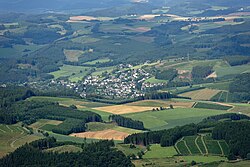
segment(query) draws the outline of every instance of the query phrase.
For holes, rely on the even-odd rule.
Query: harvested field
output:
[[[124,138],[126,138],[129,134],[127,133],[114,130],[110,130],[110,129],[108,130],[99,131],[91,132],[75,133],[74,133],[69,136],[73,136],[83,138],[101,139],[111,140],[113,139],[114,140],[124,140]]]
[[[176,101],[172,100],[172,101],[154,100],[142,100],[144,101],[140,101],[127,104],[127,105],[132,106],[139,106],[156,107],[166,107],[170,106],[171,103],[175,108],[191,108],[193,106],[194,102],[189,101],[189,102],[180,101]]]
[[[121,114],[136,113],[140,112],[149,111],[153,109],[153,107],[145,107],[137,106],[121,105],[114,105],[116,106],[112,106],[100,107],[94,108],[94,109],[102,111],[107,112],[114,114]]]
[[[214,96],[220,92],[221,92],[220,90],[208,89],[200,89],[202,90],[198,90],[185,93],[179,95],[185,97],[189,97],[194,100],[209,100]]]
[[[205,78],[208,78],[206,79],[211,78],[217,78],[217,76],[216,72],[214,72]]]

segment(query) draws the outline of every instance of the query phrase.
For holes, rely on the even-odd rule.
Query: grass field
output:
[[[147,151],[145,155],[144,154],[143,158],[166,158],[173,157],[173,156],[178,154],[175,149],[174,147],[162,147],[158,144],[154,144],[150,146],[150,151]]]
[[[60,77],[68,77],[70,81],[75,82],[80,80],[88,74],[90,70],[90,67],[76,66],[66,65],[62,65],[64,66],[60,67],[60,70],[50,73],[50,74],[54,76],[55,78],[56,79]]]
[[[231,82],[217,82],[219,83],[204,84],[202,85],[210,89],[226,90],[229,90],[229,86]]]
[[[242,161],[233,163],[225,162],[221,163],[218,167],[249,167],[250,165],[250,160],[244,160],[246,161]]]
[[[34,123],[29,126],[30,127],[34,129],[42,129],[44,126],[49,125],[58,125],[62,123],[64,121],[51,120],[45,119],[42,119],[38,120],[38,121]]]
[[[67,59],[67,61],[73,62],[77,62],[79,57],[83,54],[84,54],[84,51],[80,50],[64,50],[64,53]]]
[[[126,155],[127,155],[127,156],[132,154],[137,155],[138,152],[146,150],[145,149],[145,147],[141,146],[136,146],[136,148],[130,148],[130,145],[128,144],[118,144],[117,143],[116,148],[121,151]]]
[[[17,125],[6,125],[0,124],[0,158],[9,153],[13,151],[17,148],[25,144],[41,138],[41,137],[36,136],[27,134],[27,131],[21,127]]]
[[[83,150],[81,148],[76,146],[70,145],[64,145],[62,146],[56,147],[48,149],[46,149],[46,152],[55,152],[59,153],[72,152],[80,152]]]
[[[211,103],[197,102],[197,104],[193,107],[196,108],[201,108],[208,109],[223,110],[228,110],[232,108],[234,106],[222,103]]]
[[[218,77],[222,77],[228,75],[239,74],[249,71],[250,67],[250,64],[246,64],[246,65],[235,66],[225,67],[221,68],[223,67],[216,67],[215,70],[218,76]]]
[[[131,106],[136,106],[153,107],[170,107],[168,106],[173,105],[175,109],[176,108],[191,108],[193,106],[194,102],[190,101],[180,101],[172,99],[170,100],[147,100],[139,101],[131,103],[125,104]]]
[[[110,59],[108,58],[101,58],[103,59],[99,59],[92,61],[90,61],[83,64],[91,65],[94,65],[98,63],[105,63],[110,61]]]
[[[220,92],[221,92],[220,90],[208,89],[199,89],[201,90],[197,90],[189,92],[187,92],[179,95],[185,97],[189,97],[193,100],[209,100]]]
[[[221,156],[225,156],[228,154],[229,150],[228,146],[226,142],[222,140],[218,141],[219,140],[214,140],[208,135],[204,136],[187,136],[178,141],[175,146],[179,153],[186,156],[189,155],[206,155],[206,156],[210,155]]]
[[[94,109],[110,113],[115,114],[123,114],[134,113],[148,111],[150,111],[154,108],[150,107],[135,106],[121,105],[113,105],[115,106],[110,106],[102,107],[94,108]]]
[[[197,123],[201,121],[203,119],[209,116],[222,114],[225,113],[224,111],[216,110],[201,109],[193,108],[178,108],[171,110],[167,110],[152,112],[154,111],[146,112],[129,114],[123,115],[130,118],[131,118],[135,120],[138,120],[143,122],[146,129],[147,128],[153,130],[167,129],[172,128],[176,126],[179,126],[184,125],[190,123]]]
[[[153,84],[154,83],[167,83],[167,80],[162,80],[154,78],[156,77],[152,77],[148,79],[144,82],[148,82]]]

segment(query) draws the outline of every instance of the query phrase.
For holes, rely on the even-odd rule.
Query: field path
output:
[[[181,140],[180,140],[175,143],[175,147],[178,153],[181,154],[181,153],[178,147],[177,146],[178,143],[184,139],[184,137],[182,137]]]
[[[0,130],[1,132],[5,133],[7,132],[1,129]]]
[[[197,141],[200,136],[197,136],[195,140],[195,144],[198,149],[203,156],[203,153],[198,144]]]
[[[218,140],[217,142],[221,150],[222,156],[224,156],[225,155],[223,149],[220,144]]]
[[[11,129],[7,124],[6,126],[10,131],[12,134],[14,132],[13,129]]]
[[[206,151],[206,154],[208,154],[208,150],[206,145],[204,141],[204,136],[201,136],[201,139],[203,144]]]
[[[28,136],[28,134],[24,136],[22,136],[17,138],[10,143],[11,148],[16,148],[14,145],[16,141],[17,141],[26,137],[27,136]]]
[[[190,154],[191,156],[192,154],[192,153],[185,140],[183,140],[185,145],[187,148]]]

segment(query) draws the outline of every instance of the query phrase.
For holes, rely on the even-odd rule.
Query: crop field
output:
[[[232,108],[233,108],[233,106],[229,104],[219,103],[220,102],[214,103],[207,103],[199,102],[193,107],[196,108],[203,108],[208,109],[223,110],[228,110]]]
[[[205,86],[207,88],[212,89],[225,90],[225,91],[229,90],[229,86],[231,82],[217,82],[219,83],[215,83],[203,84],[203,86]]]
[[[84,54],[84,51],[78,50],[64,50],[64,53],[67,59],[67,61],[73,62],[77,62],[79,57],[83,54]]]
[[[231,104],[234,105],[234,108],[230,109],[231,112],[236,112],[245,114],[250,115],[250,104],[244,104],[235,103]]]
[[[69,78],[72,82],[81,80],[83,77],[87,75],[90,69],[89,67],[76,66],[66,65],[62,65],[64,66],[60,67],[60,70],[50,73],[51,74],[56,78],[54,79],[58,79],[60,77],[69,77]]]
[[[158,144],[154,144],[150,146],[150,151],[147,151],[145,155],[144,154],[143,158],[166,158],[173,157],[173,156],[178,154],[174,147],[173,146],[171,147],[162,147]]]
[[[151,130],[155,130],[166,129],[172,128],[176,126],[180,126],[191,123],[197,123],[201,121],[203,119],[209,116],[222,114],[226,111],[218,110],[201,109],[195,108],[177,108],[171,110],[153,111],[138,113],[133,113],[124,115],[124,116],[131,118],[135,120],[138,120],[143,122],[145,127]]]
[[[0,124],[0,158],[9,153],[13,151],[17,148],[25,144],[26,143],[28,143],[38,139],[42,137],[27,134],[27,131],[21,127],[16,125],[6,125]]]
[[[179,95],[185,97],[189,97],[193,100],[209,100],[220,92],[221,92],[220,90],[208,89],[207,88],[205,89],[197,90],[189,92],[187,92]]]
[[[165,100],[167,101],[161,100],[146,100],[130,103],[129,103],[125,105],[133,106],[137,106],[154,107],[170,107],[168,106],[173,105],[174,108],[191,108],[194,104],[194,102],[190,101],[179,101],[171,99],[172,100]]]
[[[114,130],[109,129],[109,130],[98,131],[92,132],[88,132],[76,133],[70,134],[70,136],[82,138],[98,139],[115,140],[124,140],[124,138],[126,138],[129,134],[127,133]]]
[[[250,67],[250,64],[246,64],[246,65],[235,66],[225,67],[221,68],[223,67],[216,67],[215,70],[218,76],[218,77],[222,77],[228,75],[239,74],[249,71]]]
[[[102,107],[94,108],[94,109],[110,113],[115,114],[122,114],[135,113],[147,111],[150,111],[154,108],[150,107],[146,107],[136,106],[120,105],[115,105],[113,106]]]
[[[229,149],[227,143],[223,140],[214,140],[209,136],[187,136],[185,137],[184,137],[175,144],[175,148],[177,149],[180,154],[185,155],[207,155],[226,156],[228,153]]]

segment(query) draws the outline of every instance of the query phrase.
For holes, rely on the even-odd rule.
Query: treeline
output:
[[[238,159],[235,157],[240,156],[241,158],[245,158],[248,156],[246,155],[250,153],[250,122],[248,121],[242,121],[238,122],[224,122],[219,124],[213,129],[212,134],[213,139],[220,140],[226,140],[229,146],[230,152],[228,156],[229,161],[230,160],[234,160]]]
[[[199,78],[197,79],[205,78],[213,72],[213,67],[209,66],[196,66],[194,67],[193,68],[191,74],[192,74],[192,78]]]
[[[21,121],[26,124],[31,124],[35,122],[39,119],[49,119],[65,121],[63,123],[55,127],[52,131],[62,134],[71,134],[69,133],[84,131],[85,129],[85,123],[90,122],[101,122],[102,120],[101,116],[90,111],[81,111],[68,107],[61,106],[56,103],[37,101],[20,101],[5,109],[0,109],[0,123],[9,124],[14,124]]]
[[[136,129],[141,130],[145,130],[145,128],[143,122],[131,119],[132,118],[128,118],[118,115],[111,115],[109,116],[109,120],[111,120],[111,121],[116,123],[117,125],[128,128]]]
[[[118,167],[116,166],[123,167],[132,167],[134,166],[130,160],[130,159],[125,156],[121,151],[118,151],[112,147],[114,147],[114,142],[105,140],[95,143],[84,145],[83,151],[75,153],[57,153],[42,151],[45,149],[54,147],[57,145],[55,139],[44,139],[37,141],[30,143],[32,144],[27,144],[17,149],[16,150],[0,160],[0,166],[10,167],[23,166],[46,166],[50,167],[59,166],[70,166],[75,167],[79,166],[90,167]]]
[[[188,124],[190,125],[187,125],[179,127],[180,126],[167,130],[155,131],[147,132],[143,133],[133,134],[129,136],[124,139],[124,143],[128,144],[130,143],[140,145],[146,145],[144,146],[151,144],[160,144],[162,147],[173,146],[177,140],[184,136],[189,136],[197,134],[198,130],[198,129],[197,125],[193,124]]]
[[[167,69],[169,70],[159,71],[157,72],[155,76],[156,79],[165,80],[170,80],[170,81],[174,79],[176,76],[177,78],[178,72],[176,69]]]
[[[23,87],[15,86],[8,86],[6,87],[0,87],[0,108],[4,108],[9,106],[15,102],[22,100],[24,100],[30,97],[35,95],[35,93],[31,90],[27,88]]]
[[[182,126],[178,126],[174,128],[166,130],[154,131],[147,132],[143,133],[133,134],[129,136],[124,139],[124,143],[129,144],[146,145],[144,146],[151,144],[159,144],[163,147],[172,146],[181,138],[185,136],[190,136],[195,135],[203,129],[206,128],[214,127],[221,123],[220,119],[221,120],[227,119],[227,121],[245,120],[243,119],[247,118],[249,119],[249,117],[248,116],[244,116],[239,114],[231,113],[233,114],[226,114],[215,116],[209,117],[205,119],[201,122],[197,124],[191,124]],[[237,129],[236,127],[233,128]]]

